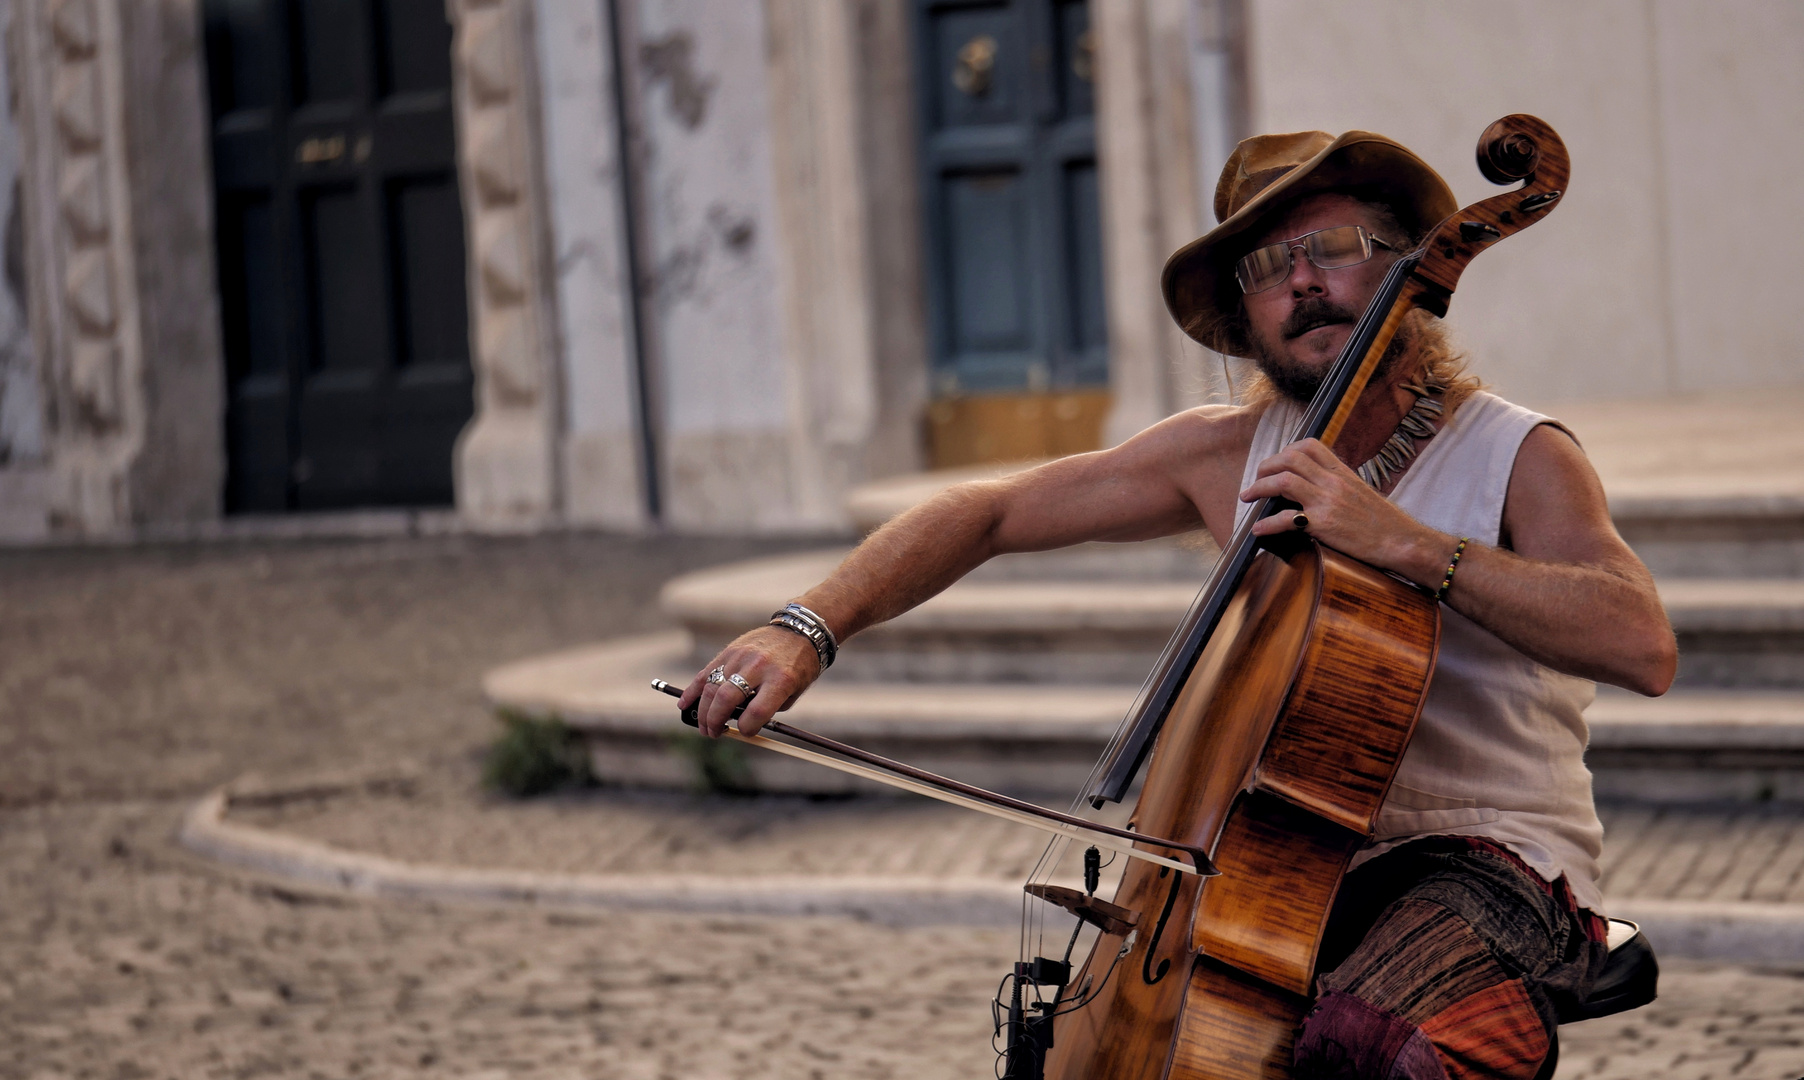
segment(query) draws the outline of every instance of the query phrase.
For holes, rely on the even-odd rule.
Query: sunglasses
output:
[[[1361,226],[1341,226],[1318,230],[1278,243],[1258,248],[1240,259],[1236,265],[1236,276],[1244,294],[1253,294],[1273,288],[1289,278],[1294,262],[1293,251],[1301,246],[1312,265],[1322,269],[1333,269],[1355,265],[1371,259],[1374,245],[1389,250],[1396,250],[1392,245],[1368,233]]]

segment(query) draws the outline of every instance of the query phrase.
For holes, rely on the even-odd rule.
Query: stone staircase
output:
[[[997,559],[921,607],[857,638],[786,720],[982,786],[1062,801],[1077,791],[1216,555],[1206,538],[1187,537],[1145,544],[1088,546]],[[1673,691],[1660,700],[1604,689],[1588,714],[1593,734],[1590,758],[1600,797],[1671,802],[1804,799],[1804,481],[1804,457],[1788,444],[1777,467],[1755,483],[1742,473],[1729,482],[1659,462],[1672,433],[1698,427],[1698,405],[1681,402],[1641,423],[1611,425],[1610,405],[1592,420],[1609,434],[1588,444],[1603,473],[1618,529],[1654,571],[1681,645],[1680,677]],[[832,550],[751,561],[702,571],[669,582],[661,600],[683,631],[595,645],[490,672],[484,686],[496,705],[560,717],[588,735],[596,772],[606,780],[655,786],[692,785],[698,751],[676,727],[669,701],[644,688],[653,675],[681,682],[725,642],[822,578],[845,552]],[[836,793],[860,790],[855,780],[771,755],[754,753],[732,764],[749,785],[764,790]],[[867,529],[976,470],[902,478],[858,491],[849,505]],[[1719,456],[1710,466],[1726,474],[1738,463]]]

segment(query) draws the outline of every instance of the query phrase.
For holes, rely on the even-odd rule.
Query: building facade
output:
[[[1784,212],[1804,151],[1783,134],[1804,123],[1804,17],[1794,5],[1623,0],[1581,6],[1526,0],[1475,8],[1402,0],[1348,7],[1316,0],[645,0],[11,0],[3,5],[10,107],[0,138],[6,288],[0,296],[0,536],[21,539],[117,535],[222,516],[445,503],[473,530],[567,527],[794,533],[846,527],[842,497],[854,484],[943,461],[1110,444],[1185,406],[1231,398],[1238,368],[1181,337],[1164,312],[1156,283],[1165,255],[1206,228],[1219,164],[1249,131],[1366,128],[1397,137],[1436,164],[1465,200],[1487,194],[1469,160],[1479,130],[1507,111],[1543,115],[1570,143],[1575,181],[1554,222],[1473,266],[1450,319],[1489,382],[1529,403],[1804,385],[1804,335],[1780,298],[1787,277],[1739,251],[1782,251],[1803,226]]]

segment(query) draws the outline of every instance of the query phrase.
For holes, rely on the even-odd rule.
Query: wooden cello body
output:
[[[1127,935],[1102,935],[1072,988],[1081,997],[1114,960],[1116,969],[1089,1004],[1061,1019],[1045,1075],[1070,1080],[1095,1077],[1287,1077],[1292,1034],[1308,1006],[1317,950],[1345,865],[1367,836],[1420,713],[1435,659],[1439,630],[1438,606],[1417,589],[1302,537],[1258,557],[1176,702],[1151,763],[1132,827],[1211,849],[1220,877],[1202,878],[1136,862],[1128,867],[1113,902],[1139,913],[1128,954],[1115,960]]]
[[[1050,1038],[1039,1041],[1045,1076],[1064,1080],[1242,1080],[1289,1077],[1293,1035],[1310,1005],[1323,933],[1348,862],[1367,840],[1418,719],[1434,667],[1439,634],[1439,605],[1421,589],[1297,535],[1262,544],[1242,525],[1224,551],[1214,576],[1161,659],[1088,794],[1093,804],[1119,799],[1143,762],[1147,776],[1129,828],[1207,851],[1220,876],[1181,874],[1136,860],[1127,866],[1089,957],[1050,1004]],[[1547,123],[1520,113],[1495,122],[1479,140],[1480,170],[1496,184],[1524,180],[1524,186],[1464,208],[1431,231],[1421,248],[1398,260],[1307,413],[1297,437],[1333,443],[1404,318],[1418,307],[1442,315],[1463,271],[1478,251],[1542,218],[1562,195],[1570,172],[1564,144]],[[1020,1058],[1011,1056],[1009,1076],[1040,1075]],[[1254,518],[1281,508],[1259,503]]]

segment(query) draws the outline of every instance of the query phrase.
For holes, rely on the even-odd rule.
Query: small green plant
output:
[[[733,795],[748,795],[756,792],[754,780],[742,746],[726,739],[710,739],[699,734],[680,732],[669,736],[672,749],[690,760],[697,771],[697,788],[711,793]]]
[[[504,725],[503,731],[490,746],[484,759],[483,780],[485,787],[513,797],[528,797],[566,788],[586,786],[595,783],[581,735],[555,717],[537,718],[512,710],[499,710],[498,717]]]

